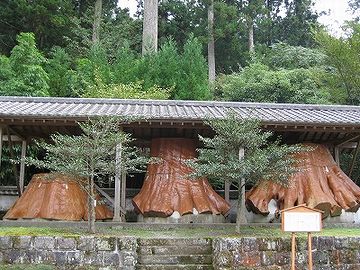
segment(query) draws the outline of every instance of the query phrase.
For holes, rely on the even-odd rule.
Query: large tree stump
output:
[[[34,175],[31,180],[22,196],[17,200],[4,217],[4,219],[33,219],[37,218],[41,219],[58,220],[65,220],[74,221],[87,220],[88,217],[87,194],[77,181],[67,176],[59,174],[47,174],[43,173]],[[98,204],[95,208],[96,215],[96,219],[100,220],[112,218],[113,214],[104,204]],[[97,202],[101,198],[98,196]]]
[[[147,216],[169,217],[175,210],[182,215],[195,212],[201,213],[225,214],[229,211],[230,207],[226,201],[214,191],[206,179],[198,179],[194,180],[187,177],[192,171],[184,162],[188,159],[196,157],[196,145],[194,140],[179,138],[160,138],[152,140],[151,147],[151,156],[160,158],[159,162],[149,164],[145,180],[140,192],[134,197],[133,202],[134,206],[142,215]]]
[[[360,189],[339,167],[335,162],[328,149],[324,145],[310,144],[304,145],[311,147],[312,151],[305,152],[301,153],[296,156],[300,161],[298,165],[299,171],[291,176],[289,180],[290,186],[287,188],[270,181],[264,181],[250,190],[247,195],[247,205],[249,209],[258,214],[268,215],[268,204],[271,199],[276,199],[279,209],[283,209],[306,203],[307,206],[319,209],[324,211],[323,217],[332,216],[337,216],[341,214],[342,209],[349,211],[356,212],[360,205]]]

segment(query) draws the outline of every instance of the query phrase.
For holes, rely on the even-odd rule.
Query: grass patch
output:
[[[70,237],[79,236],[83,235],[83,233],[70,228],[60,228],[38,227],[0,227],[0,236],[61,236]]]
[[[205,238],[228,237],[232,238],[241,237],[252,237],[269,238],[290,237],[290,233],[282,232],[279,227],[268,227],[246,226],[243,227],[240,234],[236,234],[233,227],[228,226],[223,228],[173,228],[155,229],[133,228],[98,228],[97,236],[113,236],[124,237],[129,236],[141,238],[172,238],[176,237],[181,238]],[[62,228],[36,227],[0,227],[0,236],[53,236],[76,237],[83,235],[89,235],[85,228],[70,228],[72,227]],[[360,235],[360,228],[325,228],[321,233],[313,233],[314,236],[327,236],[350,237],[356,237]],[[307,233],[296,233],[299,238],[307,237]]]

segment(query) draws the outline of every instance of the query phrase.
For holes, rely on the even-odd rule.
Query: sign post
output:
[[[322,228],[322,215],[323,211],[316,209],[310,208],[304,204],[301,205],[285,209],[281,211],[281,227],[283,232],[292,232],[291,243],[291,270],[295,270],[295,262],[296,236],[296,232],[308,232],[308,269],[312,270],[312,249],[311,232],[320,232]]]

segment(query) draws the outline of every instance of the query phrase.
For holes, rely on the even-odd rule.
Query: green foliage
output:
[[[326,61],[326,55],[316,49],[312,49],[299,46],[292,46],[288,44],[282,42],[278,42],[270,46],[271,50],[267,53],[263,60],[264,63],[273,68],[277,68],[292,69],[302,68],[307,69],[313,67],[320,67],[325,65]]]
[[[129,173],[136,171],[147,162],[147,158],[138,155],[138,150],[134,147],[130,145],[132,139],[129,134],[119,131],[119,125],[123,119],[102,117],[97,119],[90,119],[86,122],[78,123],[83,133],[78,136],[72,136],[60,134],[53,134],[51,137],[53,143],[48,143],[44,141],[36,143],[46,151],[45,159],[41,160],[32,158],[27,158],[27,163],[56,172],[69,175],[81,185],[82,185],[88,194],[89,224],[89,232],[95,233],[95,204],[94,181],[96,177],[99,180],[101,176],[110,176],[118,173],[120,176],[122,169]],[[121,156],[116,156],[116,152],[121,143]],[[104,178],[109,180],[109,177]]]
[[[63,46],[65,45],[65,41],[64,36],[69,36],[72,28],[73,27],[72,20],[68,20],[74,15],[73,1],[67,0],[63,1],[55,0],[48,0],[32,1],[30,2],[26,0],[4,0],[0,2],[0,45],[0,54],[8,54],[15,45],[16,43],[16,36],[21,32],[33,32],[37,38],[37,44],[40,49],[47,51],[54,45]]]
[[[207,73],[207,66],[204,58],[201,53],[201,48],[200,44],[196,38],[190,37],[184,46],[184,50],[179,64],[180,70],[174,74],[178,75],[177,82],[174,95],[175,99],[205,100],[210,98],[210,93],[208,88]]]
[[[205,60],[201,53],[201,46],[196,38],[191,37],[186,43],[182,53],[177,50],[175,43],[171,40],[165,43],[156,54],[148,54],[142,57],[134,52],[127,46],[120,49],[116,58],[110,61],[102,47],[98,46],[91,49],[89,57],[80,60],[77,65],[78,92],[81,96],[90,97],[142,98],[161,99],[173,98],[178,99],[190,99],[201,100],[210,98],[210,94],[207,83],[207,69]]]
[[[45,69],[49,77],[49,90],[50,96],[61,97],[71,97],[75,95],[75,87],[77,80],[76,74],[72,67],[72,61],[70,56],[63,48],[57,47],[52,50],[48,59]]]
[[[0,59],[2,75],[0,75],[0,95],[10,95],[47,96],[49,87],[48,82],[49,80],[48,75],[45,71],[42,66],[46,61],[46,60],[36,47],[35,42],[35,36],[31,33],[20,33],[17,38],[18,44],[13,49],[9,58],[5,56],[0,56]]]
[[[146,89],[154,85],[158,85],[165,88],[168,87],[174,87],[176,92],[178,91],[178,85],[177,85],[180,74],[179,75],[179,70],[181,66],[181,57],[176,47],[174,42],[170,40],[160,47],[159,53],[153,54],[148,54],[140,59],[138,67],[137,76],[138,79],[143,80],[144,84],[144,88]]]
[[[360,105],[360,78],[359,74],[360,70],[360,24],[349,24],[350,36],[345,38],[336,38],[323,31],[316,32],[316,39],[327,56],[328,63],[335,68],[335,72],[333,74],[334,84],[334,88],[340,88],[346,96],[346,102],[349,104]]]
[[[127,84],[138,80],[138,71],[141,60],[138,54],[130,48],[128,44],[126,44],[118,50],[112,66],[113,66],[113,81],[120,83]]]
[[[123,119],[102,117],[97,119],[90,119],[86,122],[78,123],[83,133],[79,136],[72,136],[60,134],[53,134],[51,137],[53,143],[49,143],[42,141],[36,144],[47,152],[44,160],[40,160],[32,158],[28,159],[26,163],[31,164],[57,172],[63,173],[75,176],[89,178],[115,174],[115,160],[116,146],[121,143],[122,147],[121,164],[122,168],[128,172],[134,172],[139,170],[138,166],[145,164],[147,160],[143,157],[139,156],[136,148],[129,145],[133,140],[129,134],[119,131],[119,124],[127,120]]]
[[[216,135],[212,138],[206,138],[199,136],[200,141],[204,143],[205,148],[198,149],[199,157],[191,164],[196,171],[195,175],[208,177],[214,181],[222,183],[227,181],[234,185],[239,187],[241,178],[247,183],[255,184],[262,180],[268,180],[275,181],[282,184],[287,184],[289,175],[295,171],[296,160],[290,157],[294,154],[302,150],[300,146],[294,146],[280,145],[280,141],[270,142],[269,140],[272,135],[272,132],[263,132],[260,127],[260,121],[256,119],[252,118],[247,119],[239,118],[235,112],[230,111],[224,119],[210,119],[205,122],[215,131]],[[243,147],[245,154],[243,158],[239,158],[239,150]]]
[[[106,85],[102,82],[100,78],[96,79],[96,84],[90,86],[87,91],[82,97],[99,98],[109,98],[132,99],[155,99],[160,100],[169,98],[172,89],[163,89],[155,85],[145,90],[144,89],[141,82],[132,83],[126,84],[114,84]]]
[[[214,138],[206,138],[199,136],[200,141],[204,144],[204,148],[198,149],[199,154],[198,158],[189,162],[189,164],[194,170],[193,177],[206,177],[217,184],[230,183],[238,188],[238,204],[236,224],[236,232],[240,232],[240,223],[246,222],[245,211],[245,184],[256,184],[260,181],[273,181],[287,186],[289,176],[296,171],[295,166],[297,162],[292,156],[302,150],[302,147],[294,145],[292,146],[280,145],[280,141],[270,142],[271,132],[263,132],[260,127],[260,120],[249,118],[241,118],[233,111],[229,111],[224,119],[209,119],[205,122],[216,132]]]
[[[279,40],[287,43],[294,46],[299,46],[310,47],[314,45],[314,40],[311,30],[319,25],[317,21],[319,16],[313,8],[314,2],[313,0],[295,0],[291,1],[283,1],[285,9],[286,16],[277,16],[274,20],[272,28],[273,37],[272,40],[273,42]],[[275,2],[276,0],[272,1]]]
[[[231,101],[260,102],[295,103],[329,103],[330,99],[330,95],[319,74],[322,74],[322,70],[317,68],[309,69],[300,68],[291,70],[282,69],[278,70],[271,70],[268,66],[258,63],[254,63],[246,67],[238,73],[222,76],[218,79],[217,86],[217,91],[221,93],[223,99]]]
[[[354,155],[354,150],[352,153],[342,152],[340,158],[340,166],[343,171],[344,171],[347,175],[350,170],[351,165]],[[360,168],[358,164],[360,164],[360,156],[358,155],[355,161],[355,165],[352,173],[351,178],[357,185],[360,185]]]

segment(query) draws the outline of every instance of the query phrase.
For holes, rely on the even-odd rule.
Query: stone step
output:
[[[211,240],[202,238],[201,239],[195,238],[159,238],[145,239],[143,238],[138,240],[138,245],[141,246],[177,246],[181,245],[182,246],[186,246],[186,247],[195,245],[198,246],[203,245],[207,245],[211,246]]]
[[[212,255],[170,255],[166,254],[168,255],[140,255],[138,259],[138,263],[141,265],[160,265],[165,264],[170,265],[178,265],[178,264],[182,265],[187,264],[185,265],[208,264],[212,264]]]
[[[140,246],[138,250],[138,253],[142,255],[166,255],[164,254],[173,255],[197,255],[201,254],[206,255],[211,255],[212,253],[212,247],[209,245],[201,245],[183,246],[179,245],[173,246],[168,245],[166,246]]]
[[[140,265],[136,266],[136,270],[214,270],[213,266],[211,265],[204,264],[202,265],[197,265],[188,264],[184,265]]]

